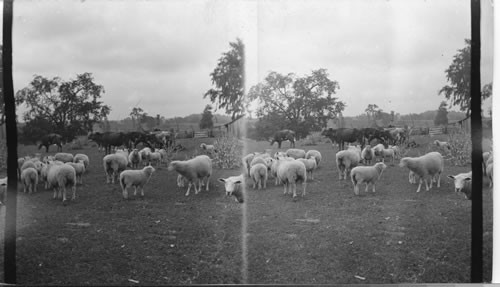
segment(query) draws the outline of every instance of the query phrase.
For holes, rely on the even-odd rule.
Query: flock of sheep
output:
[[[291,148],[284,152],[278,151],[272,155],[270,149],[263,152],[253,152],[243,157],[242,161],[244,169],[243,173],[218,180],[224,183],[226,195],[233,195],[238,202],[244,202],[244,193],[242,187],[248,178],[252,181],[254,189],[266,189],[268,178],[274,178],[275,185],[284,184],[284,194],[291,194],[296,200],[298,183],[302,183],[302,196],[306,195],[306,181],[314,180],[313,173],[323,160],[320,151]],[[82,178],[89,166],[89,157],[84,154],[61,153],[41,158],[40,154],[36,154],[34,158],[25,157],[18,159],[18,176],[24,186],[24,192],[36,192],[38,183],[43,182],[46,189],[54,189],[53,199],[62,198],[63,202],[67,202],[66,189],[72,189],[72,200],[76,199],[76,185],[83,183]],[[149,181],[155,170],[152,164],[158,165],[168,161],[169,156],[165,148],[154,151],[147,147],[140,150],[134,148],[131,152],[118,148],[114,153],[106,155],[102,158],[107,183],[120,182],[123,198],[128,199],[128,191],[132,186],[136,197],[138,189],[144,197],[144,187]],[[359,185],[364,183],[366,193],[370,185],[375,193],[375,183],[379,180],[387,167],[384,161],[388,158],[393,164],[395,159],[401,157],[401,152],[398,146],[385,147],[382,143],[372,147],[368,145],[363,148],[351,145],[335,154],[336,165],[339,173],[339,180],[346,179],[349,174],[355,194],[359,196]],[[408,168],[409,172],[408,181],[413,184],[418,183],[417,193],[424,182],[427,191],[432,188],[434,182],[439,189],[444,166],[444,160],[440,152],[433,151],[419,157],[402,157],[398,166]],[[167,170],[177,172],[177,187],[183,187],[188,184],[186,195],[187,197],[193,185],[196,194],[200,193],[204,184],[208,192],[210,178],[212,174],[212,159],[206,155],[199,155],[191,159],[170,161]],[[471,172],[447,176],[454,180],[455,192],[463,192],[470,200]],[[493,152],[484,152],[483,157],[483,169],[490,181],[490,187],[493,181]],[[214,146],[203,143],[199,147],[210,155],[218,152]],[[445,150],[449,148],[449,143],[435,140],[433,144]],[[6,186],[6,179],[0,179],[0,185]]]

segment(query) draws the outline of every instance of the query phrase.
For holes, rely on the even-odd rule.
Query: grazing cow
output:
[[[128,144],[128,139],[125,133],[119,132],[106,132],[104,133],[103,133],[101,138],[102,142],[102,144],[105,150],[105,154],[110,154],[111,152],[112,147],[127,146]]]
[[[352,143],[357,141],[363,148],[364,144],[364,138],[363,133],[360,129],[352,128],[344,128],[334,129],[331,128],[323,130],[322,135],[327,137],[334,143],[339,143],[339,150],[343,150],[346,142]]]
[[[281,145],[282,141],[286,141],[286,140],[290,141],[290,147],[295,147],[295,132],[291,130],[285,129],[276,132],[273,137],[270,141],[271,146],[272,145],[276,142],[278,143],[278,148],[281,148]]]
[[[99,152],[103,147],[102,140],[102,136],[103,134],[99,132],[95,132],[93,133],[89,133],[88,136],[88,140],[94,141],[97,144]]]
[[[42,146],[45,146],[46,150],[47,153],[49,149],[49,146],[53,144],[57,145],[57,150],[58,152],[62,151],[62,136],[58,134],[54,133],[52,133],[42,136],[41,141],[38,147],[39,150]]]
[[[362,128],[361,131],[365,140],[367,141],[367,144],[371,144],[372,139],[376,139],[381,143],[388,143],[391,139],[391,137],[389,133],[377,128]]]

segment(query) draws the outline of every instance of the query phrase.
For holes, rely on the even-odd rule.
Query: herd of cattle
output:
[[[123,198],[128,199],[128,189],[133,186],[136,194],[138,188],[144,197],[143,189],[155,171],[153,164],[157,166],[168,161],[168,171],[177,171],[177,187],[183,187],[187,184],[186,197],[194,185],[195,193],[199,193],[204,185],[209,189],[209,183],[212,172],[212,155],[218,151],[215,146],[203,143],[199,146],[207,155],[199,155],[184,161],[171,161],[171,156],[174,151],[175,137],[167,132],[148,134],[138,132],[124,133],[113,133],[90,133],[88,138],[104,149],[105,153],[102,161],[107,183],[119,182],[122,188]],[[367,192],[370,185],[375,193],[375,183],[379,180],[386,169],[385,160],[400,158],[399,166],[409,168],[409,183],[414,184],[419,183],[417,190],[419,192],[424,182],[428,191],[435,182],[438,188],[444,167],[444,160],[440,152],[431,152],[419,157],[401,157],[401,146],[408,141],[408,132],[404,129],[383,130],[367,128],[363,129],[326,129],[321,134],[339,145],[339,151],[334,155],[339,175],[339,180],[346,180],[348,175],[353,185],[355,195],[359,195],[359,185],[365,183]],[[302,197],[306,192],[306,182],[313,179],[313,173],[323,160],[320,151],[291,148],[283,152],[271,154],[271,150],[250,153],[242,158],[244,172],[218,180],[224,183],[227,196],[232,194],[239,203],[244,202],[244,187],[246,179],[253,181],[253,188],[266,188],[266,183],[269,178],[275,178],[275,185],[283,184],[285,194],[291,193],[296,200],[296,184],[301,183],[303,188]],[[76,195],[76,185],[82,183],[82,178],[89,166],[89,157],[84,154],[74,154],[60,152],[52,156],[41,157],[40,153],[32,157],[23,157],[18,160],[18,176],[24,185],[24,191],[34,192],[38,183],[43,181],[46,189],[54,189],[54,198],[61,198],[66,203],[66,189],[70,188],[73,192],[72,200]],[[471,172],[448,177],[454,179],[456,191],[461,191],[470,199]],[[283,130],[276,133],[270,141],[272,146],[277,141],[280,148],[282,142],[288,140],[294,148],[295,134],[290,130]],[[484,155],[484,171],[492,185],[493,154],[487,151]],[[39,148],[55,144],[59,147],[61,143],[57,134],[50,134],[43,138]],[[443,151],[450,148],[448,143],[435,140],[434,144]],[[135,148],[141,141],[146,147],[140,150]],[[373,146],[369,146],[373,139],[377,139],[380,144]],[[1,179],[0,185],[6,185],[6,179]],[[345,142],[358,144],[345,146]],[[112,147],[116,148],[112,154]]]

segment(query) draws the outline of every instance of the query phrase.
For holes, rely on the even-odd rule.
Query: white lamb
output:
[[[305,158],[306,157],[306,153],[305,150],[301,149],[291,148],[293,149],[289,149],[285,152],[286,156],[291,157],[295,159],[301,158]]]
[[[395,150],[390,148],[386,149],[384,149],[380,152],[381,158],[382,156],[382,161],[385,162],[385,158],[388,157],[391,159],[392,159],[392,163],[394,163],[395,157]]]
[[[155,171],[154,167],[149,165],[140,170],[125,170],[120,173],[120,184],[122,188],[122,194],[124,199],[128,199],[128,193],[127,189],[133,186],[134,188],[134,197],[137,193],[137,188],[140,188],[141,192],[141,196],[144,197],[144,187],[149,181],[152,175]]]
[[[279,164],[277,172],[277,176],[280,182],[284,184],[284,194],[288,193],[293,192],[293,198],[295,199],[297,195],[296,192],[296,184],[300,181],[303,187],[302,196],[303,198],[306,193],[306,185],[307,175],[305,166],[302,162],[295,160],[290,161],[283,161]]]
[[[207,152],[208,154],[212,154],[217,153],[217,151],[214,145],[210,145],[203,143],[201,143],[200,145],[200,149],[201,148]]]
[[[75,169],[77,184],[83,184],[83,182],[82,177],[86,170],[85,165],[83,160],[79,160],[81,161],[75,162],[77,163],[71,162],[64,163],[71,166]]]
[[[139,168],[139,164],[141,163],[141,159],[142,160],[140,155],[138,149],[133,149],[131,153],[129,155],[128,161],[132,168],[134,169]]]
[[[450,150],[451,148],[450,144],[448,142],[444,141],[435,140],[433,143],[439,148],[440,148],[446,151],[446,150]]]
[[[372,161],[375,157],[374,151],[371,147],[370,145],[366,145],[362,151],[361,156],[362,160],[366,163],[364,164],[371,164]]]
[[[444,163],[442,155],[438,152],[431,152],[419,157],[405,157],[400,160],[400,167],[406,167],[410,170],[414,172],[419,178],[419,185],[416,192],[419,192],[423,181],[425,181],[427,192],[432,186],[433,181],[432,177],[436,175],[438,176],[437,183],[437,187],[440,188],[440,182],[441,174],[444,168]],[[428,177],[431,177],[430,188],[427,181]]]
[[[119,174],[127,168],[128,160],[123,155],[115,154],[107,154],[103,159],[103,164],[104,170],[106,174],[106,182],[109,183],[114,183],[116,178],[117,181],[118,179]]]
[[[192,159],[184,161],[173,161],[169,164],[168,169],[170,171],[176,170],[175,171],[183,176],[187,179],[189,184],[188,189],[185,195],[188,196],[192,185],[194,185],[195,193],[196,195],[201,190],[202,182],[205,177],[207,181],[206,184],[206,190],[209,191],[209,180],[212,173],[212,161],[208,156],[204,155],[199,155]],[[199,180],[199,189],[196,188],[195,180]]]
[[[238,202],[243,203],[244,201],[244,190],[242,186],[244,186],[245,182],[245,178],[244,174],[241,174],[237,176],[232,176],[225,179],[224,178],[220,178],[218,179],[219,181],[224,183],[225,185],[225,191],[227,196],[235,196],[235,200]]]
[[[74,157],[73,154],[69,153],[57,153],[54,155],[54,159],[60,161],[62,161],[64,163],[69,162],[73,162]]]
[[[308,179],[314,180],[313,173],[313,172],[317,167],[317,161],[315,157],[316,156],[311,156],[311,157],[306,159],[302,158],[297,159],[297,160],[302,162],[305,166],[308,177]]]
[[[87,155],[83,154],[76,154],[74,157],[73,162],[76,163],[81,160],[82,161],[83,161],[85,168],[87,171],[89,164],[89,157]]]
[[[361,154],[356,150],[352,149],[348,149],[346,150],[342,150],[336,153],[336,160],[337,166],[339,173],[339,179],[343,179],[342,178],[346,179],[347,175],[350,171],[350,170],[358,165],[361,159]]]
[[[157,151],[150,153],[149,157],[150,163],[150,164],[153,163],[157,166],[160,164],[162,158],[161,154]]]
[[[248,154],[242,158],[242,162],[244,167],[246,171],[246,175],[249,176],[250,176],[250,169],[251,165],[250,165],[256,154],[257,153],[252,153]]]
[[[375,156],[379,156],[381,155],[381,151],[386,148],[385,147],[383,144],[380,143],[376,145],[373,148],[373,149]]]
[[[65,164],[60,161],[48,161],[48,163],[42,163],[42,167],[40,173],[40,181],[45,183],[44,185],[45,189],[49,189],[50,188],[49,185],[47,178],[48,174],[48,172],[52,166],[56,165],[60,165]]]
[[[72,199],[73,201],[76,197],[76,174],[75,170],[72,166],[64,164],[52,164],[51,168],[48,170],[47,179],[48,184],[48,188],[54,188],[54,199],[61,197],[61,189],[62,191],[62,198],[64,204],[66,201],[66,188],[72,187],[71,188],[73,192]]]
[[[21,174],[21,182],[25,185],[23,190],[26,194],[27,189],[31,195],[32,192],[37,192],[38,177],[38,173],[36,169],[31,167],[27,167],[29,168],[24,169]]]
[[[142,162],[144,166],[149,165],[149,158],[152,151],[151,150],[149,147],[145,147],[139,151],[139,153],[141,157],[141,162]]]
[[[308,150],[306,153],[305,157],[306,159],[310,158],[314,156],[316,161],[316,166],[319,167],[319,165],[322,159],[322,156],[320,152],[316,150]]]
[[[368,191],[368,187],[371,183],[372,187],[372,192],[375,192],[375,184],[380,178],[383,172],[387,166],[383,162],[379,162],[372,166],[357,166],[352,169],[350,174],[352,183],[354,184],[354,191],[355,195],[359,195],[359,184],[364,183],[366,184],[365,191],[366,192]]]
[[[278,169],[279,165],[285,161],[294,161],[294,159],[289,157],[278,157],[278,158],[273,160],[270,171],[271,176],[275,178],[275,185],[277,185],[279,184],[279,180],[277,174]]]
[[[159,149],[158,151],[161,155],[161,161],[159,162],[163,163],[167,162],[168,158],[168,152],[166,150],[162,148],[163,149]]]
[[[394,151],[394,155],[396,159],[401,157],[401,149],[396,145],[389,145],[388,147],[389,149],[393,149]]]
[[[267,166],[263,163],[257,163],[253,165],[252,164],[250,171],[250,176],[253,180],[253,188],[255,189],[257,185],[258,189],[262,189],[262,186],[265,190],[266,188],[266,184],[268,177],[268,170]]]
[[[287,157],[287,156],[286,152],[279,151],[275,153],[274,156],[275,159],[286,157]]]
[[[455,190],[456,193],[461,192],[464,194],[466,199],[471,199],[471,195],[472,195],[471,191],[472,183],[472,171],[471,171],[467,173],[462,173],[452,176],[454,175],[448,175],[448,177],[454,180],[454,184]]]

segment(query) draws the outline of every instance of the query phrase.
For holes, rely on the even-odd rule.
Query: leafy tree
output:
[[[131,114],[129,114],[131,118],[133,123],[133,127],[136,128],[136,126],[144,116],[145,113],[142,108],[138,107],[134,107],[130,113]]]
[[[223,54],[214,70],[210,75],[212,82],[215,88],[210,89],[204,94],[204,98],[209,97],[212,103],[217,103],[217,108],[221,109],[225,109],[226,113],[231,115],[232,120],[245,113],[247,106],[245,103],[244,90],[244,85],[245,81],[244,74],[244,43],[239,39],[235,43],[230,41],[231,50]]]
[[[260,104],[256,111],[258,117],[263,117],[271,115],[273,119],[280,119],[274,125],[275,129],[282,128],[289,128],[295,131],[298,137],[304,137],[312,130],[319,130],[326,127],[328,120],[336,118],[345,108],[345,103],[338,100],[334,95],[339,86],[337,82],[329,79],[326,69],[318,69],[303,77],[298,77],[292,73],[285,75],[280,74],[276,72],[270,72],[264,81],[251,88],[248,97],[250,101],[257,100]]]
[[[448,118],[447,103],[444,101],[442,101],[439,106],[435,117],[434,120],[434,125],[436,126],[443,125],[447,125],[448,123]]]
[[[214,124],[213,121],[212,107],[210,105],[206,105],[206,106],[203,112],[202,117],[199,124],[200,129],[212,129]]]
[[[377,115],[381,110],[379,109],[378,105],[374,104],[369,104],[365,110],[366,113],[369,119],[370,117],[373,120],[375,120]]]
[[[466,46],[458,51],[449,67],[445,71],[448,83],[450,84],[441,88],[438,95],[445,94],[446,99],[450,100],[452,106],[459,106],[460,110],[466,113],[466,117],[470,117],[470,84],[471,62],[471,39],[465,39]],[[491,83],[483,87],[483,91],[481,96],[483,100],[491,96]]]
[[[75,80],[64,81],[57,77],[49,79],[42,76],[36,75],[29,85],[16,93],[16,102],[19,104],[26,104],[28,111],[24,113],[23,118],[27,123],[36,119],[44,119],[53,124],[54,128],[52,132],[60,133],[67,140],[71,140],[75,135],[84,134],[92,130],[93,124],[99,122],[108,115],[111,108],[99,100],[104,92],[103,86],[95,84],[91,73],[78,74]]]

